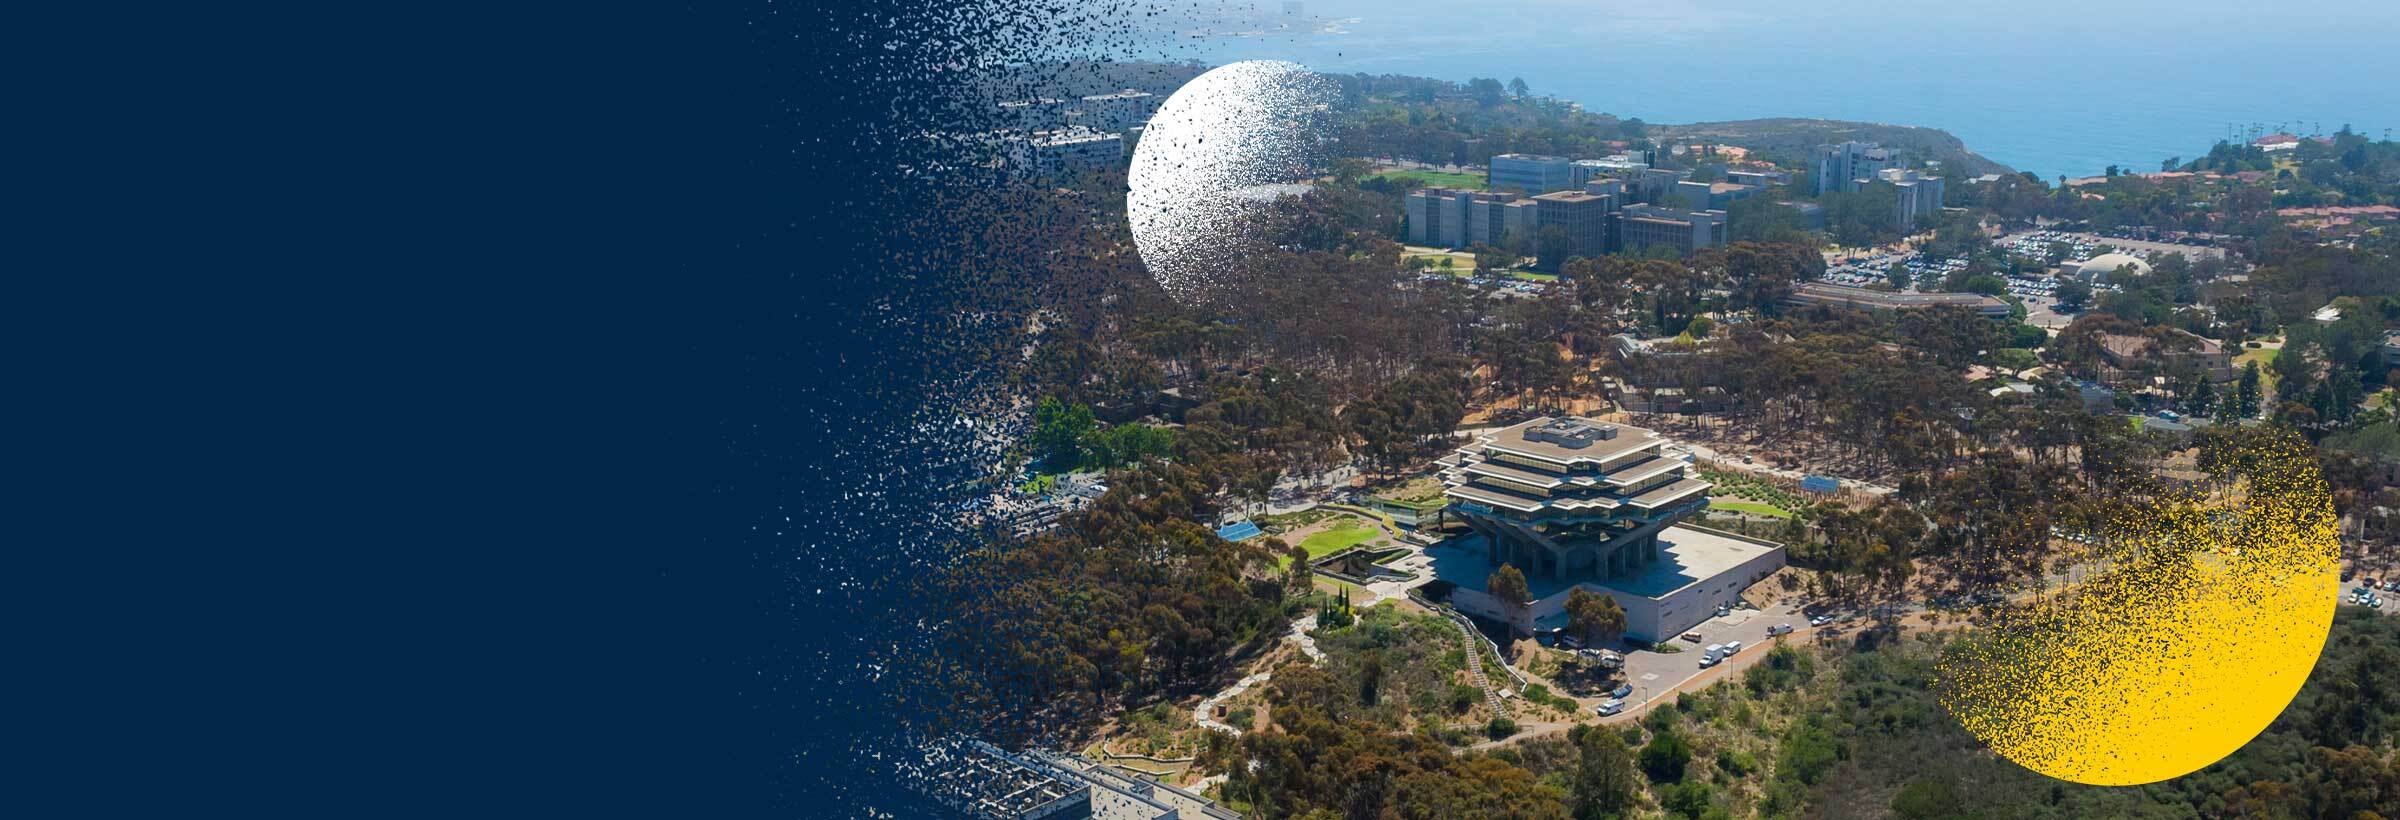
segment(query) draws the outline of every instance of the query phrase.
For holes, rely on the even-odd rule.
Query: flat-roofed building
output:
[[[1900,166],[1894,153],[1874,143],[1858,142],[1818,145],[1813,158],[1814,194],[1820,196],[1830,192],[1855,192],[1874,180],[1879,172]]]
[[[1649,168],[1631,173],[1626,179],[1634,199],[1644,204],[1663,205],[1671,204],[1670,199],[1679,183],[1687,176],[1688,172],[1669,169]]]
[[[1625,179],[1650,168],[1649,164],[1629,155],[1621,154],[1597,159],[1575,160],[1570,167],[1570,180],[1573,185],[1583,185],[1594,180],[1607,179]]]
[[[1434,557],[1436,576],[1457,585],[1451,600],[1464,611],[1515,622],[1520,629],[1562,615],[1565,597],[1576,586],[1586,586],[1617,599],[1628,615],[1628,636],[1653,642],[1684,630],[1784,563],[1781,545],[1678,525],[1707,505],[1710,483],[1687,474],[1688,462],[1663,450],[1668,441],[1649,430],[1573,417],[1544,417],[1485,433],[1443,461],[1450,513],[1473,528],[1480,551],[1451,547]],[[1515,608],[1484,591],[1484,578],[1504,563],[1526,574],[1533,600]]]
[[[1448,188],[1426,188],[1410,192],[1405,201],[1409,241],[1414,244],[1452,248],[1461,248],[1480,243],[1500,247],[1512,233],[1521,233],[1530,243],[1539,227],[1532,201],[1508,192],[1487,192]]]
[[[980,740],[942,740],[925,745],[921,764],[903,769],[913,786],[964,815],[979,820],[1240,820],[1241,816],[1200,795],[1145,776],[1129,773],[1087,758],[1037,749],[1011,754]]]
[[[1904,293],[1843,286],[1819,282],[1807,282],[1799,284],[1787,299],[1788,303],[1798,306],[1830,306],[1872,311],[1919,310],[1947,307],[1967,308],[1989,318],[2005,318],[2011,313],[2008,303],[1992,297],[1979,294],[1953,293]]]
[[[1594,258],[1606,254],[1609,246],[1608,226],[1619,202],[1615,196],[1574,191],[1560,191],[1531,198],[1537,226],[1535,250],[1544,269],[1555,271],[1566,259],[1576,257]]]
[[[1118,131],[1146,123],[1162,102],[1162,98],[1150,93],[1133,89],[1124,89],[1116,92],[1085,96],[1078,101],[1077,110],[1081,112],[1081,124],[1097,130]]]
[[[1676,192],[1683,206],[1695,210],[1726,210],[1731,203],[1758,194],[1763,188],[1750,185],[1728,182],[1700,182],[1685,180],[1677,183]]]
[[[1789,186],[1792,181],[1792,176],[1789,172],[1777,170],[1730,170],[1725,174],[1728,182],[1765,188],[1780,185]]]
[[[1573,177],[1573,162],[1566,157],[1522,154],[1501,154],[1490,158],[1487,171],[1487,188],[1493,191],[1513,191],[1526,194],[1538,194],[1564,190],[1579,184]]]
[[[2163,338],[2117,334],[2100,334],[2100,355],[2110,369],[2106,375],[2113,380],[2127,378],[2140,372],[2154,370],[2163,374],[2197,373],[2216,383],[2232,382],[2240,374],[2231,364],[2231,358],[2220,342],[2178,329],[2169,329]]]
[[[1912,230],[1921,219],[1938,213],[1943,203],[1945,181],[1942,177],[1926,175],[1910,169],[1886,169],[1878,173],[1878,180],[1894,185],[1898,191],[1895,218],[1903,230]]]
[[[1626,252],[1641,253],[1655,246],[1669,246],[1686,256],[1701,248],[1720,246],[1726,242],[1728,225],[1725,211],[1701,211],[1645,205],[1629,205],[1622,209],[1618,229],[1620,247]]]
[[[1092,786],[1077,775],[1028,756],[1007,753],[982,741],[938,742],[927,747],[922,768],[913,772],[916,787],[964,815],[982,820],[1079,820],[1094,817]]]

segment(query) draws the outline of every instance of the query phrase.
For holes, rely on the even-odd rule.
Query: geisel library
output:
[[[1677,523],[1706,507],[1710,483],[1688,475],[1686,461],[1663,453],[1667,440],[1648,430],[1578,418],[1545,417],[1478,435],[1472,444],[1441,460],[1450,512],[1476,532],[1433,551],[1436,576],[1457,585],[1451,601],[1464,612],[1516,623],[1521,630],[1565,625],[1564,601],[1578,585],[1611,596],[1627,613],[1629,639],[1654,642],[1670,638],[1712,617],[1717,607],[1736,601],[1742,590],[1785,565],[1782,545]],[[1515,613],[1484,590],[1486,578],[1504,562],[1524,572],[1534,600],[1526,612]]]

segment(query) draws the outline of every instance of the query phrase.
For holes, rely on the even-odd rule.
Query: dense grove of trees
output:
[[[2400,659],[2400,624],[2365,610],[2344,610],[2339,616],[2315,670],[2290,707],[2260,736],[2230,757],[2191,775],[2136,789],[2080,786],[2040,776],[1994,756],[1947,717],[1926,689],[1933,676],[1934,646],[1911,640],[1851,653],[1840,665],[1833,689],[1806,706],[1820,721],[1832,751],[1806,797],[1813,811],[1829,816],[1890,815],[1913,818],[2235,817],[2346,820],[2384,816],[2400,803],[2400,757],[2394,754],[2394,730],[2400,728],[2400,688],[2387,673]],[[1787,757],[1795,746],[1784,740]]]
[[[1341,419],[1359,440],[1358,456],[1370,469],[1392,470],[1414,462],[1430,450],[1438,448],[1456,428],[1467,409],[1468,385],[1462,375],[1465,362],[1452,359],[1427,362],[1408,374],[1344,408]]]
[[[2299,174],[2259,187],[2127,175],[2069,191],[2020,174],[1951,190],[1973,212],[1936,217],[1926,251],[1974,258],[1940,288],[1990,293],[2005,274],[2059,261],[2011,258],[1988,247],[1985,223],[2064,218],[2093,226],[2219,231],[2256,268],[2245,285],[2225,263],[2167,255],[2148,276],[2118,278],[2063,335],[1944,309],[1881,315],[1783,304],[1793,284],[1823,274],[1822,255],[1789,209],[1742,202],[1736,243],[1683,258],[1570,258],[1542,294],[1497,298],[1447,277],[1420,278],[1401,261],[1398,188],[1339,162],[1310,194],[1278,203],[1223,271],[1220,293],[1196,305],[1170,300],[1148,275],[1123,230],[1121,176],[1027,194],[1007,227],[1038,237],[1039,253],[999,263],[976,327],[1014,327],[987,350],[1027,399],[1025,445],[1049,464],[1113,469],[1110,494],[1048,535],[1021,541],[993,535],[929,581],[952,606],[926,674],[996,736],[1069,738],[1123,706],[1183,697],[1223,681],[1229,662],[1271,640],[1298,609],[1307,571],[1280,543],[1227,544],[1211,532],[1220,511],[1267,500],[1278,479],[1348,465],[1390,474],[1418,466],[1475,407],[1554,411],[1595,395],[1606,378],[1717,396],[1719,411],[1660,425],[1778,441],[1778,449],[1900,490],[1878,501],[1820,505],[1780,525],[1794,562],[1820,571],[1809,594],[1866,605],[1921,591],[1978,592],[2056,572],[2050,527],[2076,528],[2117,504],[2161,491],[2150,469],[2178,444],[2132,426],[2110,406],[2093,413],[2063,375],[2098,376],[2098,335],[2116,332],[2184,345],[2175,328],[2228,341],[2285,331],[2287,344],[2271,365],[2220,386],[2168,371],[2173,403],[2230,422],[2259,413],[2337,446],[2323,455],[2338,511],[2366,516],[2400,497],[2374,481],[2368,456],[2400,452],[2400,408],[2361,408],[2362,397],[2393,381],[2379,359],[2382,329],[2400,323],[2400,272],[2391,238],[2323,245],[2279,228],[2271,209],[2292,201],[2389,202],[2394,149],[2351,136],[2297,154]],[[2250,750],[2198,776],[2139,791],[2061,788],[1989,758],[1924,696],[1929,649],[1879,638],[1842,657],[1776,648],[1728,694],[1690,697],[1635,726],[1580,730],[1556,740],[1461,754],[1454,727],[1393,721],[1425,698],[1463,705],[1456,692],[1408,679],[1417,662],[1387,645],[1353,663],[1278,669],[1263,724],[1217,752],[1228,798],[1259,817],[1966,816],[2229,815],[2334,818],[2400,802],[2391,762],[2397,688],[2369,673],[2393,668],[2390,625],[2345,617],[2303,699]],[[1576,112],[1513,83],[1342,77],[1360,108],[1345,123],[1345,153],[1451,162],[1515,151],[1592,155],[1645,134],[1639,121]],[[1895,237],[1887,188],[1824,199],[1837,240],[1867,242]],[[1960,378],[1969,366],[2022,370],[2038,362],[2057,370],[2024,396]],[[1623,613],[1588,596],[1569,602],[1571,626],[1591,637],[1623,630]],[[2220,148],[2192,168],[2274,171],[2246,149]],[[1757,744],[1725,744],[1725,725],[1765,727]],[[2344,319],[2318,326],[2307,315],[2338,298]],[[1619,348],[1620,332],[1652,340],[1648,353]]]
[[[1440,164],[1484,164],[1491,155],[1511,152],[1593,157],[1614,153],[1611,142],[1640,139],[1646,134],[1642,122],[1580,111],[1561,101],[1510,94],[1495,80],[1478,80],[1465,85],[1407,77],[1354,75],[1338,78],[1351,104],[1340,137],[1348,155],[1392,158]]]
[[[1075,730],[1111,710],[1211,678],[1227,650],[1272,634],[1284,622],[1286,583],[1272,572],[1278,542],[1227,543],[1198,521],[1211,507],[1211,493],[1194,471],[1172,463],[1155,463],[1145,470],[1120,474],[1116,490],[1050,533],[1022,542],[1007,542],[976,553],[927,579],[935,600],[954,607],[940,657],[928,659],[947,694],[977,719],[999,721],[982,729],[999,737],[1042,737]]]

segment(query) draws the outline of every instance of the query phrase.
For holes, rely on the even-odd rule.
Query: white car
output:
[[[1742,648],[1742,642],[1737,640],[1726,643],[1723,655],[1728,656],[1739,652]]]
[[[1620,699],[1612,699],[1596,707],[1597,714],[1601,716],[1610,716],[1621,713],[1624,708],[1624,702]]]
[[[1790,634],[1794,629],[1792,625],[1787,623],[1782,623],[1770,627],[1768,634],[1770,637]]]

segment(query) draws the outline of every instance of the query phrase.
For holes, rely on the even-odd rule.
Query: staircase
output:
[[[1411,600],[1428,610],[1439,613],[1461,630],[1462,637],[1465,641],[1467,668],[1474,683],[1483,692],[1486,702],[1497,716],[1509,716],[1509,711],[1498,690],[1493,686],[1481,660],[1481,647],[1478,643],[1479,638],[1472,623],[1456,611],[1445,606],[1438,606],[1421,596],[1412,588],[1407,593]]]
[[[1466,642],[1468,669],[1473,681],[1484,694],[1486,701],[1496,716],[1509,716],[1506,705],[1492,685],[1481,662],[1481,648],[1476,642],[1472,633],[1462,635]],[[1472,629],[1465,625],[1459,625],[1462,630]]]

